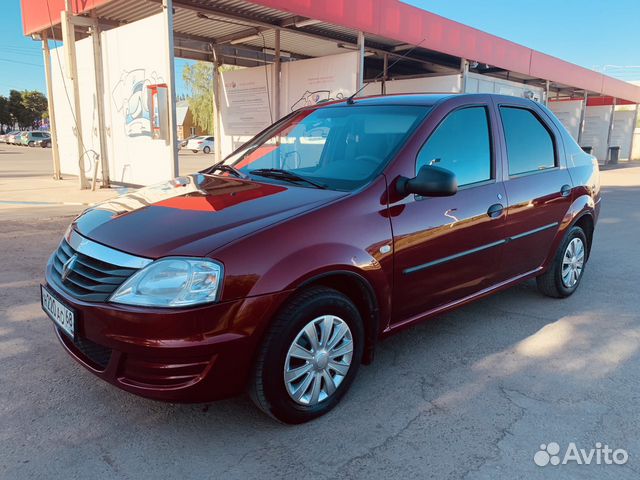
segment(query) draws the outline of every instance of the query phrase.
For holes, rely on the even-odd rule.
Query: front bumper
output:
[[[77,335],[74,341],[56,328],[59,340],[70,355],[95,375],[122,389],[141,396],[171,402],[206,402],[236,395],[244,390],[257,347],[271,319],[289,292],[253,297],[187,309],[157,309],[78,301],[60,290],[51,282],[47,281],[47,288],[60,300],[77,312],[76,329]],[[47,267],[47,278],[51,274]]]

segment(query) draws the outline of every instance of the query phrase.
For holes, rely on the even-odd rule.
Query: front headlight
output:
[[[176,257],[170,257],[155,261],[133,275],[122,284],[109,299],[111,302],[139,306],[168,307],[180,307],[196,305],[215,301],[218,295],[223,269],[219,263],[206,259],[200,259]]]

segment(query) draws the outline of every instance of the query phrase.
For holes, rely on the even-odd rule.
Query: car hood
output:
[[[73,228],[85,237],[118,250],[144,257],[155,258],[171,255],[203,256],[236,239],[346,195],[342,192],[258,182],[230,177],[196,174],[174,179],[168,182],[144,188],[96,205],[82,213],[73,223]]]

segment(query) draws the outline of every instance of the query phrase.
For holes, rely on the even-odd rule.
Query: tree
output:
[[[35,91],[24,91],[22,94],[22,102],[24,110],[24,126],[34,126],[36,122],[39,122],[48,111],[48,106],[47,99],[41,92]]]
[[[183,70],[183,78],[187,86],[191,90],[191,95],[188,100],[189,105],[193,118],[195,124],[205,132],[212,133],[214,129],[213,106],[213,65],[205,62],[198,62],[192,65],[186,65]]]
[[[11,126],[12,121],[11,120],[11,116],[9,112],[9,102],[7,98],[3,96],[0,96],[0,127],[5,126]]]
[[[33,127],[47,114],[48,110],[47,98],[41,92],[35,91],[26,91],[21,92],[16,90],[11,90],[7,104],[7,108],[9,119],[8,123],[13,124],[18,123],[20,128],[26,128]]]
[[[23,116],[22,93],[16,90],[10,90],[8,102],[8,109],[12,124],[18,123],[20,125],[22,124]]]

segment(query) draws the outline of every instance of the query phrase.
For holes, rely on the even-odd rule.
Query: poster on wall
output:
[[[173,178],[173,147],[166,141],[153,139],[148,92],[150,85],[164,84],[169,79],[172,66],[171,57],[165,46],[164,35],[165,26],[163,14],[158,14],[135,22],[103,32],[102,39],[105,94],[105,113],[108,136],[107,142],[111,181],[141,185],[148,185]]]
[[[272,66],[241,69],[221,73],[221,85],[220,105],[224,131],[226,135],[239,136],[252,136],[264,129],[272,122],[272,115],[270,102],[272,71]]]
[[[284,81],[283,89],[287,94],[281,96],[281,112],[283,116],[302,107],[314,105],[320,102],[347,98],[357,90],[357,72],[358,52],[347,53],[283,63],[282,68],[282,77]]]
[[[223,72],[220,84],[221,138],[221,155],[226,156],[276,120],[271,103],[274,95],[272,82],[273,76],[272,66],[263,66]],[[356,91],[356,82],[357,52],[349,53],[283,63],[281,67],[281,91],[280,116],[282,117],[295,110],[324,101],[346,98]]]

